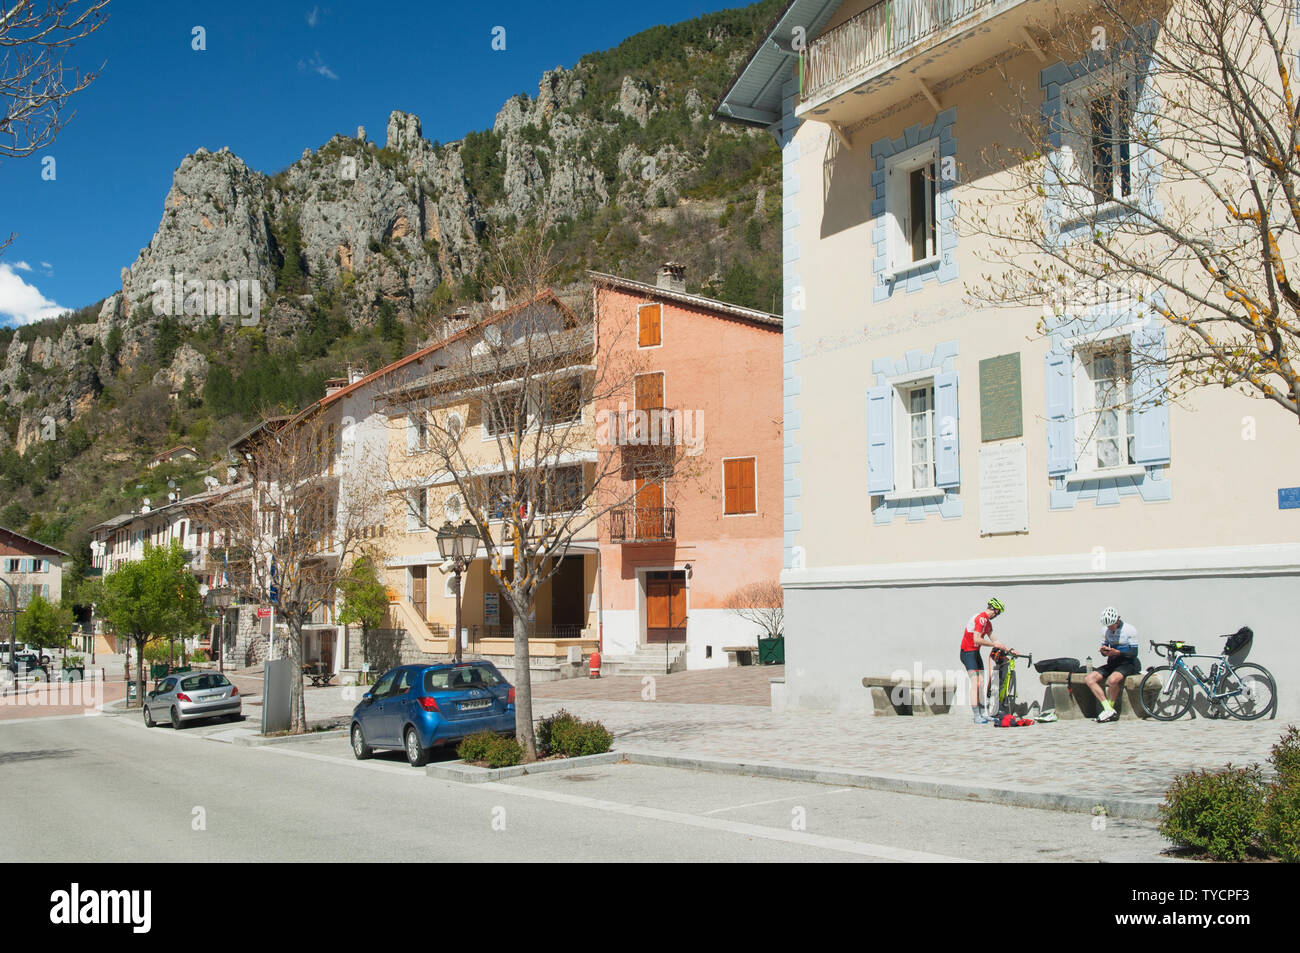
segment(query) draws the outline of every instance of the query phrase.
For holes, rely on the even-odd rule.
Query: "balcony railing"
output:
[[[625,543],[663,541],[675,539],[675,508],[639,507],[616,508],[610,512],[610,531],[611,541]]]
[[[863,73],[931,36],[973,16],[1002,0],[882,0],[813,40],[804,55],[801,65],[801,98],[805,101],[815,99],[844,80]]]

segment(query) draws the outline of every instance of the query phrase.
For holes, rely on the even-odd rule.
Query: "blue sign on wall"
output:
[[[1290,488],[1279,488],[1278,493],[1278,503],[1279,509],[1300,509],[1300,487],[1292,487]]]

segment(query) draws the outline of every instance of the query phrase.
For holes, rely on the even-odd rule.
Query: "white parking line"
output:
[[[709,811],[703,812],[703,816],[705,816],[753,807],[796,800],[803,800],[813,797],[844,793],[858,789],[844,788],[834,790],[767,800],[725,807]]]
[[[713,830],[729,832],[748,837],[765,839],[870,857],[895,862],[936,863],[967,863],[974,862],[961,858],[851,840],[682,813],[647,807],[492,782],[475,785],[480,790],[488,790],[597,810]]]

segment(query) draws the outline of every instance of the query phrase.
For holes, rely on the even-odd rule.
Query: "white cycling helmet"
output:
[[[1111,626],[1120,621],[1120,616],[1117,609],[1113,607],[1108,607],[1103,612],[1101,616],[1101,623],[1107,626]]]

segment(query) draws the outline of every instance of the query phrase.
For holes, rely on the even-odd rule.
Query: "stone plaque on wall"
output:
[[[979,448],[979,526],[981,536],[1028,533],[1027,504],[1027,467],[1026,448],[1024,442],[1011,442]]]
[[[1019,353],[1012,353],[979,361],[979,379],[981,426],[981,439],[985,442],[1023,436],[1021,374]]]

